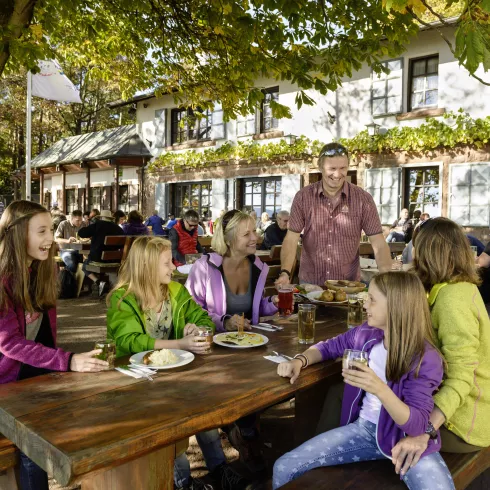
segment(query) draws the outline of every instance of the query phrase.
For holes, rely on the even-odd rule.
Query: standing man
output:
[[[323,285],[326,280],[360,280],[359,251],[360,238],[362,230],[368,236],[373,248],[380,272],[391,270],[392,261],[389,248],[382,234],[382,227],[376,207],[371,195],[357,186],[346,181],[349,162],[347,149],[338,143],[331,143],[324,146],[319,155],[318,164],[322,174],[322,180],[301,189],[296,195],[292,205],[288,231],[282,247],[281,256],[281,272],[276,285],[289,283],[300,235],[303,232],[302,249],[299,276],[301,282]]]
[[[168,220],[165,226],[166,229],[169,230],[175,226],[177,222],[176,218],[175,220],[175,215],[171,213],[169,213],[168,218]]]
[[[60,254],[61,258],[70,272],[77,273],[78,265],[82,261],[82,257],[77,250],[70,249],[69,244],[78,241],[76,236],[80,229],[87,225],[83,222],[82,212],[79,210],[74,210],[71,214],[69,220],[64,220],[59,224],[55,233],[55,241],[59,244],[61,249]]]
[[[164,220],[158,215],[158,211],[156,209],[153,213],[153,215],[149,217],[145,223],[146,226],[151,226],[152,228],[152,234],[156,236],[163,236],[164,232],[163,228]]]
[[[172,255],[173,261],[176,266],[185,265],[185,254],[191,254],[202,253],[202,248],[198,240],[198,236],[199,216],[197,212],[193,210],[189,210],[184,214],[183,219],[177,221],[177,222],[172,228],[169,233],[169,239],[172,244]]]
[[[263,241],[261,248],[265,250],[270,250],[273,246],[282,245],[287,233],[290,216],[289,212],[285,210],[282,210],[277,213],[276,218],[276,223],[271,224],[265,229]]]

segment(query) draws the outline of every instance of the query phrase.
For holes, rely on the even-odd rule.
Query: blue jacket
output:
[[[151,215],[148,219],[145,224],[147,226],[152,226],[152,231],[153,235],[161,236],[164,235],[163,227],[164,221],[160,216],[156,215]]]

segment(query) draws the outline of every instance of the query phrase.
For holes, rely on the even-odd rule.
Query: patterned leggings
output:
[[[331,466],[369,460],[386,459],[379,449],[376,440],[376,425],[360,417],[354,423],[326,432],[315,437],[278,459],[274,465],[273,476],[273,490],[277,489],[312,469],[324,466]],[[404,475],[403,481],[410,490],[456,490],[450,473],[443,459],[439,453],[433,453],[420,459],[418,463]]]

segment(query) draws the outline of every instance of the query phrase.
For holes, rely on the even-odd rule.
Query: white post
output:
[[[26,119],[26,200],[31,201],[31,118],[32,112],[31,108],[32,88],[32,75],[30,71],[27,74],[27,96]]]

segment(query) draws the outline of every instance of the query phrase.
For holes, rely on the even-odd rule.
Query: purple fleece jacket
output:
[[[388,385],[398,398],[410,407],[410,415],[408,421],[402,425],[397,425],[382,405],[377,428],[377,439],[378,447],[386,457],[391,458],[391,450],[405,435],[412,436],[418,436],[425,432],[434,403],[432,396],[437,389],[441,382],[443,374],[442,358],[428,342],[417,377],[415,373],[418,362],[414,362],[409,372],[405,374],[396,382],[388,381]],[[384,337],[384,331],[371,327],[365,322],[364,324],[332,339],[319,343],[314,346],[321,352],[323,360],[341,358],[345,349],[366,350],[369,355],[374,345],[380,343]],[[346,425],[355,421],[359,416],[364,393],[361,389],[345,384],[341,416],[341,426]],[[428,447],[422,456],[439,451],[441,446],[440,436],[435,440],[430,439]]]
[[[57,371],[68,371],[71,354],[59,348],[53,349],[25,338],[25,311],[22,307],[14,306],[10,299],[6,311],[0,311],[0,384],[16,381],[22,364],[28,364],[32,366]],[[53,339],[56,345],[56,308],[51,308],[48,312]]]
[[[197,303],[208,312],[216,326],[216,332],[226,331],[223,324],[226,317],[226,292],[223,277],[222,256],[216,253],[203,256],[193,265],[185,285],[189,292]],[[249,256],[249,260],[253,261],[252,276],[252,292],[253,296],[252,319],[253,324],[259,323],[260,316],[267,316],[276,313],[277,309],[272,302],[270,297],[264,299],[263,294],[269,267],[258,258],[254,256]]]

